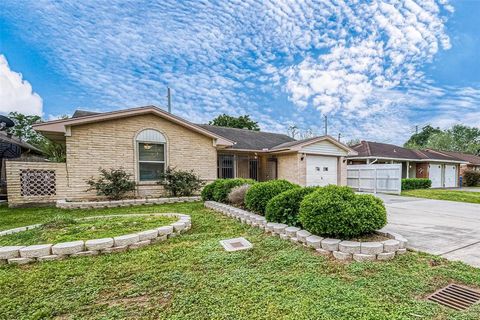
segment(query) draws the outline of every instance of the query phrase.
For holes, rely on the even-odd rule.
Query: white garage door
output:
[[[438,164],[430,164],[429,167],[429,178],[432,182],[432,188],[439,188],[443,187],[442,184],[442,165]]]
[[[456,187],[456,175],[457,177],[456,166],[454,165],[445,165],[445,175],[444,173],[445,181],[445,187],[447,188]]]
[[[307,158],[306,167],[307,165],[306,174],[306,182],[307,186],[325,186],[329,184],[337,185],[337,157],[329,156],[307,155],[306,160]]]

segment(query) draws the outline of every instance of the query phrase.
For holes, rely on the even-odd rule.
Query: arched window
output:
[[[161,173],[165,172],[166,158],[166,140],[163,134],[153,129],[147,129],[142,131],[137,135],[136,140],[138,155],[137,154],[139,173],[139,181],[155,181],[159,180]]]

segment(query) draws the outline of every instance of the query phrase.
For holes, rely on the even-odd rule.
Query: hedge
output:
[[[218,179],[209,184],[204,187],[201,193],[202,200],[205,201],[212,201],[213,199],[213,195],[214,189],[216,185],[217,184],[221,183],[224,179]]]
[[[407,179],[402,179],[401,184],[402,191],[403,190],[426,189],[430,188],[432,183],[430,179],[422,178],[411,178]]]
[[[463,174],[463,181],[466,186],[475,186],[480,185],[480,171],[470,170],[465,170]]]
[[[303,228],[314,234],[331,237],[347,239],[374,232],[386,225],[386,210],[381,200],[371,195],[357,195],[348,187],[331,185],[319,189],[305,196],[300,206],[299,220]]]
[[[213,200],[218,202],[222,202],[224,203],[228,202],[228,195],[233,188],[239,186],[246,184],[250,184],[251,185],[255,183],[257,181],[250,179],[237,178],[235,179],[223,179],[214,185],[213,190]]]
[[[253,211],[259,214],[264,215],[265,211],[268,201],[277,195],[287,190],[295,188],[299,188],[299,186],[288,181],[284,180],[273,180],[254,184],[247,192],[245,198],[245,205],[248,210]]]
[[[298,219],[298,213],[300,208],[300,204],[304,197],[309,194],[316,190],[319,187],[305,187],[303,188],[296,188],[289,190],[285,191],[274,197],[267,203],[265,214],[267,221],[282,223],[286,224],[290,226],[295,226],[302,227]]]

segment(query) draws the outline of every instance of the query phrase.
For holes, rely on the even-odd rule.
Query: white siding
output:
[[[342,156],[346,156],[348,152],[343,149],[328,141],[319,141],[321,142],[314,143],[306,146],[302,148],[301,152],[319,154],[327,155]]]

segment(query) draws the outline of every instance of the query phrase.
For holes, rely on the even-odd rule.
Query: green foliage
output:
[[[475,305],[460,313],[414,297],[430,295],[432,286],[454,282],[480,288],[480,270],[462,263],[437,258],[427,253],[409,252],[386,262],[354,262],[343,264],[321,257],[313,250],[304,250],[277,237],[268,237],[260,230],[220,216],[205,208],[201,202],[144,206],[115,208],[66,210],[53,207],[45,208],[10,208],[0,205],[0,224],[3,230],[47,221],[56,215],[68,215],[74,218],[97,215],[162,212],[179,212],[191,215],[194,227],[188,232],[155,245],[122,253],[45,262],[24,266],[0,265],[0,319],[50,319],[54,318],[91,319],[207,319],[217,318],[242,320],[253,319],[356,319],[373,320],[396,319],[435,319],[478,320],[480,305]],[[238,237],[242,235],[255,245],[254,249],[228,254],[217,248],[219,240]],[[116,232],[112,236],[136,231]],[[438,262],[435,267],[430,263],[433,259]],[[241,308],[236,301],[243,301]],[[313,297],[320,297],[311,303]]]
[[[17,112],[10,112],[8,115],[16,125],[11,128],[8,128],[7,131],[13,135],[35,146],[39,146],[44,138],[33,129],[32,125],[41,122],[41,117],[36,115],[25,115],[21,113]]]
[[[225,179],[218,179],[208,184],[202,189],[201,196],[203,201],[212,201],[214,200],[213,195],[215,188],[215,186],[223,181]]]
[[[96,190],[97,195],[101,196],[105,196],[111,200],[119,200],[123,198],[127,193],[135,190],[135,182],[130,180],[131,174],[127,173],[123,168],[106,170],[107,169],[100,168],[100,177],[97,179],[92,178],[86,181],[90,188],[86,191]]]
[[[440,133],[443,131],[439,129],[441,128],[435,128],[429,125],[423,127],[421,131],[418,133],[413,134],[409,139],[404,145],[404,147],[414,149],[419,149],[426,148],[429,138],[434,134]]]
[[[223,114],[218,116],[208,123],[211,125],[235,128],[252,130],[253,131],[260,131],[260,129],[257,122],[252,120],[249,115],[245,115],[237,117],[232,116],[225,114]]]
[[[432,182],[430,179],[424,178],[409,178],[407,179],[402,179],[401,182],[401,189],[404,190],[425,189],[427,189],[431,187]]]
[[[66,145],[61,143],[54,142],[48,139],[44,138],[40,143],[38,146],[41,150],[46,158],[51,161],[54,162],[62,162],[60,163],[66,162]]]
[[[470,170],[465,170],[463,174],[463,181],[466,186],[475,186],[480,185],[480,171]]]
[[[274,197],[267,203],[265,216],[268,221],[282,223],[286,224],[290,226],[297,226],[302,227],[298,219],[298,215],[300,204],[304,197],[317,189],[317,187],[305,187],[303,188],[296,188],[282,192]]]
[[[265,211],[268,201],[277,195],[287,190],[295,188],[299,188],[299,186],[288,181],[284,180],[273,180],[254,184],[247,192],[245,198],[245,204],[246,208],[250,210],[263,215]]]
[[[383,227],[386,223],[386,210],[381,200],[371,195],[357,195],[348,187],[331,185],[326,187],[321,188],[305,196],[300,206],[299,220],[303,227],[314,234],[325,236],[342,238],[346,239],[370,233]]]
[[[410,196],[419,198],[423,198],[440,200],[444,200],[460,202],[473,203],[480,204],[480,192],[476,192],[460,191],[448,189],[419,189],[413,190],[402,191],[402,196]]]
[[[192,170],[191,171],[177,170],[174,168],[168,167],[165,172],[160,175],[160,179],[156,184],[162,185],[169,194],[173,196],[190,196],[196,193],[204,184],[198,175]]]
[[[443,151],[449,151],[474,154],[480,154],[480,129],[475,127],[470,127],[463,125],[455,125],[451,128],[443,131],[438,128],[434,128],[430,126],[424,127],[420,133],[412,135],[410,139],[403,146],[414,149],[433,149]]]
[[[250,179],[237,178],[235,179],[222,179],[219,183],[215,184],[215,186],[213,192],[213,200],[219,202],[224,202],[224,203],[228,202],[228,196],[231,190],[235,187],[247,184],[251,185],[255,183],[257,181]]]

